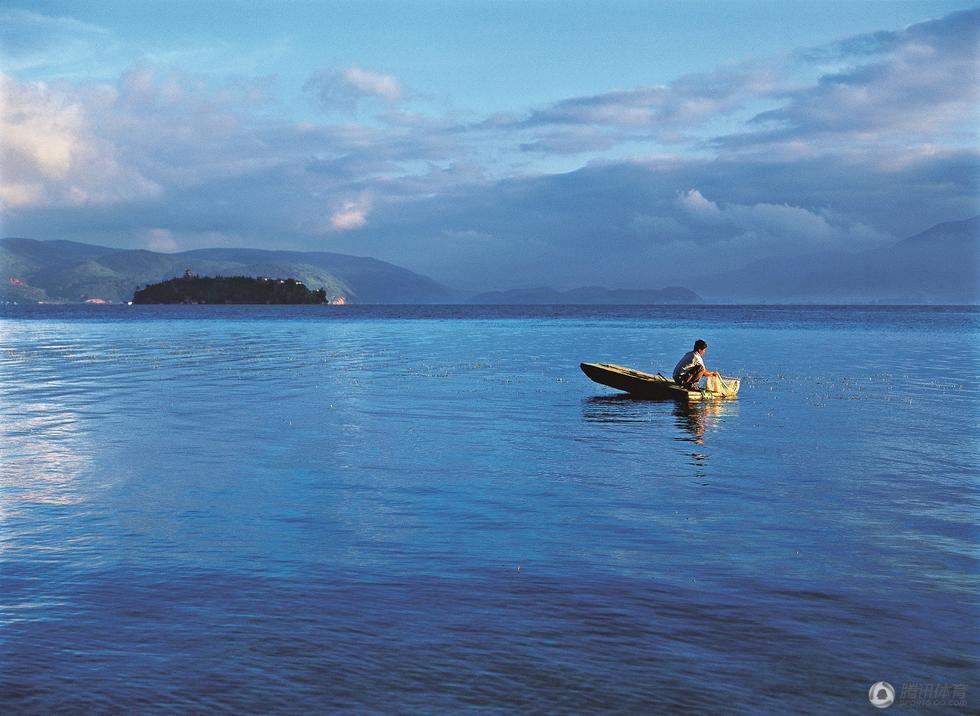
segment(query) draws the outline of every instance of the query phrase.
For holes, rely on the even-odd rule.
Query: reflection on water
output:
[[[736,416],[738,411],[737,402],[732,400],[723,400],[684,402],[671,399],[640,399],[627,394],[618,394],[606,396],[594,396],[583,401],[583,416],[586,421],[600,423],[627,423],[658,422],[671,414],[675,419],[674,424],[683,432],[673,438],[703,444],[705,434],[720,428],[724,419]]]
[[[694,444],[691,452],[684,452],[684,462],[693,469],[692,476],[699,481],[706,479],[709,454],[705,447],[705,436],[721,429],[726,421],[738,415],[737,400],[723,400],[684,402],[671,399],[645,399],[635,398],[625,393],[605,396],[594,396],[583,401],[583,417],[588,422],[612,425],[623,425],[647,423],[654,425],[661,422],[660,431],[664,437],[676,442]]]
[[[588,422],[609,423],[622,423],[653,422],[659,419],[674,401],[670,400],[648,400],[638,399],[628,394],[623,393],[611,395],[589,397],[583,401],[583,416]]]
[[[868,677],[973,684],[977,673],[976,440],[977,381],[960,378],[963,389],[915,376],[923,364],[944,375],[980,375],[976,339],[980,313],[912,312],[822,311],[787,309],[754,309],[651,309],[612,315],[568,311],[559,319],[478,314],[462,320],[381,320],[430,316],[430,309],[384,308],[375,317],[283,307],[51,308],[57,315],[0,322],[0,713],[125,711],[310,712],[782,712],[801,684],[815,684],[795,711],[848,714],[867,702]],[[581,356],[666,363],[651,347],[674,345],[706,330],[723,364],[747,379],[736,401],[690,404],[605,395],[578,370]]]
[[[24,403],[14,406],[0,399],[4,417],[0,432],[0,480],[7,491],[16,491],[19,499],[41,504],[73,504],[81,498],[71,489],[71,483],[90,466],[91,457],[82,450],[77,416],[62,404],[43,402]],[[9,509],[0,502],[0,516]]]
[[[704,434],[720,429],[725,419],[737,416],[738,410],[736,401],[720,399],[709,401],[701,401],[694,403],[675,402],[674,414],[678,426],[690,433],[690,437],[686,436],[675,438],[679,440],[691,440],[700,445],[704,443]]]

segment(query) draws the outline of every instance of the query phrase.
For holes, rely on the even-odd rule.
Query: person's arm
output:
[[[706,377],[713,376],[720,377],[720,374],[716,371],[708,370],[704,362],[703,358],[699,358],[699,362],[701,367],[702,373],[702,377]]]

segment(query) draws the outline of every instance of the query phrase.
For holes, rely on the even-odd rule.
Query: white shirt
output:
[[[706,369],[701,355],[697,352],[693,350],[686,353],[677,364],[673,371],[673,380],[676,382],[682,374],[688,371],[695,366],[699,366],[703,369]]]

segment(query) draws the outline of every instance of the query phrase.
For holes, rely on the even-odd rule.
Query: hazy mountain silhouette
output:
[[[940,224],[914,236],[877,249],[856,253],[828,252],[792,257],[763,259],[736,270],[697,279],[697,294],[685,288],[623,290],[591,287],[560,291],[549,288],[519,289],[482,293],[467,300],[471,303],[546,304],[617,304],[725,302],[828,302],[980,303],[980,215],[966,220]],[[329,298],[341,296],[354,303],[438,303],[466,301],[467,296],[410,270],[375,259],[334,253],[214,248],[167,255],[143,250],[122,250],[67,241],[39,241],[22,238],[0,239],[0,301],[34,302],[38,301],[75,302],[96,299],[119,302],[130,300],[138,288],[182,275],[187,269],[200,276],[265,276],[297,279],[312,289],[324,288]],[[682,273],[690,275],[689,265]]]
[[[739,269],[699,279],[698,288],[709,300],[736,301],[871,302],[944,303],[977,303],[980,298],[980,221],[979,216],[964,220],[940,224],[909,238],[872,250],[858,253],[830,252],[793,257],[762,259]]]
[[[701,303],[703,299],[694,292],[682,287],[669,287],[661,289],[609,289],[601,287],[585,287],[564,291],[559,291],[549,287],[520,289],[482,293],[470,298],[469,303],[486,304],[540,305],[635,305],[672,303],[687,304]]]
[[[67,241],[41,241],[19,238],[0,239],[1,301],[27,301],[80,302],[92,299],[120,302],[129,301],[138,288],[182,275],[188,269],[199,276],[265,276],[297,279],[312,289],[324,288],[329,298],[342,296],[348,301],[358,303],[428,303],[454,301],[460,297],[456,292],[426,277],[376,259],[323,252],[270,251],[254,249],[208,249],[172,254],[164,254],[141,250],[122,250]]]

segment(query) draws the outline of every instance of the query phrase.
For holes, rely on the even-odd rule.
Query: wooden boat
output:
[[[737,393],[739,385],[738,379],[725,379],[735,387],[731,395],[707,390],[693,390],[682,387],[661,374],[650,374],[614,364],[598,363],[582,363],[580,368],[593,381],[628,393],[639,398],[662,399],[698,400],[732,397]]]

